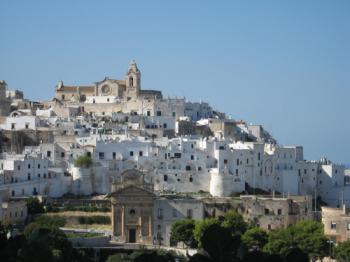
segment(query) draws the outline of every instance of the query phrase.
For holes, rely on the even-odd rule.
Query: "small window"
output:
[[[193,217],[193,210],[191,209],[187,209],[187,218],[192,219]]]
[[[40,163],[39,165],[38,163],[38,169],[42,168],[41,167]]]
[[[190,177],[189,180],[189,182],[193,182],[193,177]]]
[[[168,176],[166,175],[164,175],[163,178],[164,181],[168,181]]]
[[[28,169],[32,168],[31,167],[30,163],[29,165],[28,163]]]
[[[47,151],[47,157],[51,157],[51,151]]]
[[[191,160],[194,160],[194,156],[192,154],[191,156]]]
[[[187,165],[186,167],[186,171],[191,171],[191,166]]]
[[[265,208],[265,212],[264,210],[265,215],[268,215],[269,213],[269,209]]]
[[[156,114],[157,116],[161,116],[161,114],[162,116],[161,111],[157,111]]]
[[[17,167],[18,171],[19,170],[21,169],[19,164]]]
[[[131,150],[129,154],[131,155],[129,156],[131,156],[135,155],[134,154],[133,150],[132,152]]]
[[[331,229],[334,230],[336,229],[336,223],[335,222],[331,222]]]
[[[65,153],[63,152],[61,152],[61,158],[64,158],[65,157]]]
[[[116,152],[113,152],[112,155],[113,160],[117,159],[116,158]]]
[[[104,159],[104,152],[99,152],[99,159],[102,160]]]
[[[282,215],[282,210],[280,209],[278,209],[278,213],[277,211],[278,215]]]
[[[143,151],[139,151],[139,156],[143,156]]]
[[[228,162],[228,160],[226,159],[224,159],[224,164],[227,164]]]
[[[25,129],[29,129],[29,123],[25,123]]]

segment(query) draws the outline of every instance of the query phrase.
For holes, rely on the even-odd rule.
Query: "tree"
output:
[[[191,219],[182,219],[184,220],[179,220],[173,223],[171,227],[171,232],[170,241],[171,245],[175,245],[179,242],[182,242],[191,247],[195,247],[197,246],[197,242],[194,237],[194,233],[193,232],[195,228],[195,221]]]
[[[201,244],[203,249],[209,254],[211,260],[216,262],[220,262],[233,261],[237,256],[237,251],[240,246],[240,240],[239,236],[232,236],[230,229],[226,227],[224,227],[216,223],[214,223],[206,227],[200,239]]]
[[[234,210],[230,210],[224,214],[222,225],[230,230],[232,235],[241,235],[246,231],[247,227],[247,225],[243,218],[239,213]]]
[[[249,249],[251,249],[262,250],[262,249],[265,245],[267,243],[268,237],[267,233],[262,229],[260,228],[255,227],[255,228],[248,229],[242,236],[241,238],[244,245]]]
[[[199,247],[202,247],[202,244],[201,239],[205,230],[210,226],[214,224],[220,225],[221,223],[218,219],[212,218],[207,218],[205,219],[200,221],[196,221],[195,224],[195,228],[193,232],[194,236],[195,239],[198,244]]]
[[[92,164],[92,160],[90,156],[86,154],[81,156],[80,156],[74,161],[74,165],[77,167],[82,168],[89,168]]]
[[[43,204],[38,200],[40,199],[33,197],[29,197],[26,202],[28,211],[28,213],[32,215],[36,214],[43,213],[45,212]]]
[[[297,261],[300,262],[308,262],[310,261],[308,255],[301,250],[302,249],[297,248],[293,248],[288,251],[286,256],[285,259],[286,262],[293,262]]]
[[[334,251],[334,256],[337,261],[341,262],[350,261],[350,241],[346,241],[344,242],[338,243]]]
[[[302,221],[293,226],[286,229],[282,229],[273,231],[269,233],[268,242],[263,249],[270,254],[276,254],[287,255],[288,251],[293,248],[300,248],[301,251],[309,255],[310,259],[314,260],[321,259],[327,255],[328,246],[327,239],[324,235],[323,230],[323,224],[318,222],[312,221]]]

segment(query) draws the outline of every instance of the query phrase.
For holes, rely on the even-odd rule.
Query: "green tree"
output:
[[[170,241],[171,245],[175,245],[179,242],[182,242],[191,247],[195,247],[197,246],[197,242],[194,237],[195,221],[191,219],[182,219],[184,220],[179,220],[174,222],[171,227],[171,232]]]
[[[79,156],[76,160],[75,158],[74,164],[76,167],[83,168],[89,168],[92,164],[92,160],[90,156],[86,154],[81,156]]]
[[[263,249],[270,254],[281,254],[285,256],[291,248],[300,248],[301,251],[309,255],[310,259],[315,260],[318,258],[321,259],[327,255],[328,248],[327,239],[324,235],[323,230],[323,224],[318,222],[312,221],[302,221],[293,226],[286,229],[282,229],[273,231],[269,233],[268,242]]]
[[[208,253],[211,260],[217,262],[235,261],[235,258],[237,258],[237,252],[240,245],[240,236],[232,236],[230,229],[226,227],[224,227],[216,223],[214,223],[206,227],[200,239],[201,244],[203,249]]]
[[[347,241],[339,243],[338,244],[335,248],[334,252],[334,256],[337,261],[342,262],[350,261],[350,241]]]
[[[247,224],[239,213],[234,210],[228,210],[224,215],[222,225],[230,230],[232,235],[241,235],[245,232],[247,228]]]
[[[38,200],[40,199],[33,197],[31,197],[27,199],[26,203],[28,211],[28,213],[32,215],[36,214],[43,213],[45,212],[43,204]]]
[[[249,249],[253,249],[262,250],[262,249],[265,245],[267,243],[268,237],[267,233],[264,230],[260,228],[255,227],[255,228],[248,229],[242,236],[241,239],[244,245]]]
[[[195,227],[193,232],[194,236],[194,238],[198,244],[199,247],[202,247],[202,244],[201,239],[205,230],[210,226],[214,224],[219,225],[222,223],[217,219],[213,218],[206,218],[206,219],[198,221],[195,222]]]

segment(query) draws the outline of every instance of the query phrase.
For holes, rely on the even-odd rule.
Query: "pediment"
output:
[[[155,195],[151,192],[143,188],[142,188],[135,186],[132,185],[125,187],[116,191],[111,194],[112,197],[117,197],[115,198],[126,196],[139,196],[150,197],[154,197]]]

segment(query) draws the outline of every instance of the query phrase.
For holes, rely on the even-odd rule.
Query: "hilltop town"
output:
[[[71,205],[95,204],[108,205],[111,209],[111,227],[104,232],[109,238],[107,242],[170,245],[171,223],[185,217],[196,220],[223,215],[228,209],[235,209],[248,221],[267,231],[287,227],[303,220],[323,220],[326,233],[338,241],[348,240],[350,217],[346,208],[350,203],[350,173],[342,164],[334,163],[330,159],[310,160],[304,159],[302,145],[283,146],[262,126],[231,118],[211,107],[208,103],[188,101],[184,98],[166,98],[161,91],[142,89],[141,71],[133,60],[121,80],[106,78],[86,86],[69,85],[61,80],[53,89],[53,98],[49,101],[39,102],[26,99],[21,91],[11,89],[3,79],[0,83],[0,184],[1,199],[0,220],[15,224],[25,224],[28,212],[25,202],[26,197],[37,197],[45,203],[67,203]],[[335,226],[338,218],[345,225],[343,229]],[[321,205],[325,207],[324,212],[319,213]]]

